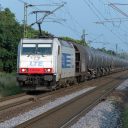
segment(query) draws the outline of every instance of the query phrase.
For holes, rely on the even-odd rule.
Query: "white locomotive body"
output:
[[[20,86],[25,90],[44,90],[51,89],[55,88],[58,81],[64,82],[66,78],[68,79],[75,76],[75,53],[73,45],[70,43],[62,41],[60,41],[56,38],[52,38],[54,39],[22,39],[18,47],[18,51],[17,68],[17,80]]]

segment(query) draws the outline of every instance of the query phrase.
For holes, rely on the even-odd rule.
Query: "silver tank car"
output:
[[[76,48],[77,48],[80,55],[80,64],[81,74],[85,72],[86,69],[86,76],[93,77],[100,76],[110,73],[110,72],[115,70],[115,71],[128,68],[128,60],[121,59],[117,57],[103,53],[103,52],[93,49],[95,48],[90,48],[83,46],[79,44],[73,43]]]

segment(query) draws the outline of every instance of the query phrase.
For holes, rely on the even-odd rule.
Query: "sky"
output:
[[[117,51],[119,52],[128,51],[128,0],[126,0],[122,2],[122,0],[0,0],[1,8],[5,8],[8,7],[16,16],[17,21],[22,22],[24,18],[24,6],[23,2],[26,2],[33,5],[46,4],[55,5],[55,3],[62,4],[62,2],[66,2],[66,4],[52,15],[48,17],[42,25],[42,29],[51,33],[57,36],[66,36],[71,37],[76,39],[80,39],[82,34],[82,31],[85,30],[86,34],[85,38],[91,47],[97,48],[101,48],[105,47],[106,49],[110,49],[116,51],[116,45],[117,47]],[[31,12],[37,10],[49,10],[49,11],[53,10],[58,7],[56,6],[40,6],[36,7],[28,8],[28,23],[29,25],[35,22],[35,15],[32,15]],[[56,20],[60,23],[52,22],[47,22],[52,20],[51,19],[55,21]],[[42,13],[39,17],[39,18],[42,17]],[[37,26],[32,26],[37,29]]]

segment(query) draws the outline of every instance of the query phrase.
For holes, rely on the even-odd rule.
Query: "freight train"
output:
[[[30,91],[43,90],[51,90],[81,82],[90,79],[109,74],[112,72],[124,70],[128,69],[128,60],[122,59],[118,57],[106,54],[100,51],[90,48],[81,45],[73,42],[64,41],[64,40],[57,38],[42,38],[38,39],[22,39],[19,44],[18,48],[17,67],[17,81],[20,87],[24,90]]]

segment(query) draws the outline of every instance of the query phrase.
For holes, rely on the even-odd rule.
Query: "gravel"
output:
[[[77,124],[72,125],[71,128],[117,128],[117,125],[119,121],[120,113],[119,111],[112,102],[112,101],[107,100],[104,102],[100,103],[94,108],[84,116],[78,120],[79,121],[75,123]]]
[[[96,87],[90,87],[85,89],[84,89],[71,94],[67,95],[63,97],[58,98],[55,100],[45,104],[45,105],[42,106],[38,108],[32,110],[16,117],[13,117],[12,119],[4,121],[5,122],[0,123],[0,128],[12,128],[22,123],[35,117],[49,110],[62,104],[65,102],[66,102],[74,98],[75,97],[76,97],[93,89]]]
[[[124,91],[128,89],[128,79],[126,80],[121,84],[119,84],[121,85],[117,87],[116,90]]]
[[[121,113],[118,108],[114,105],[113,100],[111,100],[108,98],[109,99],[105,101],[101,103],[100,103],[84,116],[79,119],[75,124],[70,127],[72,128],[120,128],[121,126],[120,115]],[[128,89],[128,79],[126,80],[115,89],[118,91],[124,91]]]

